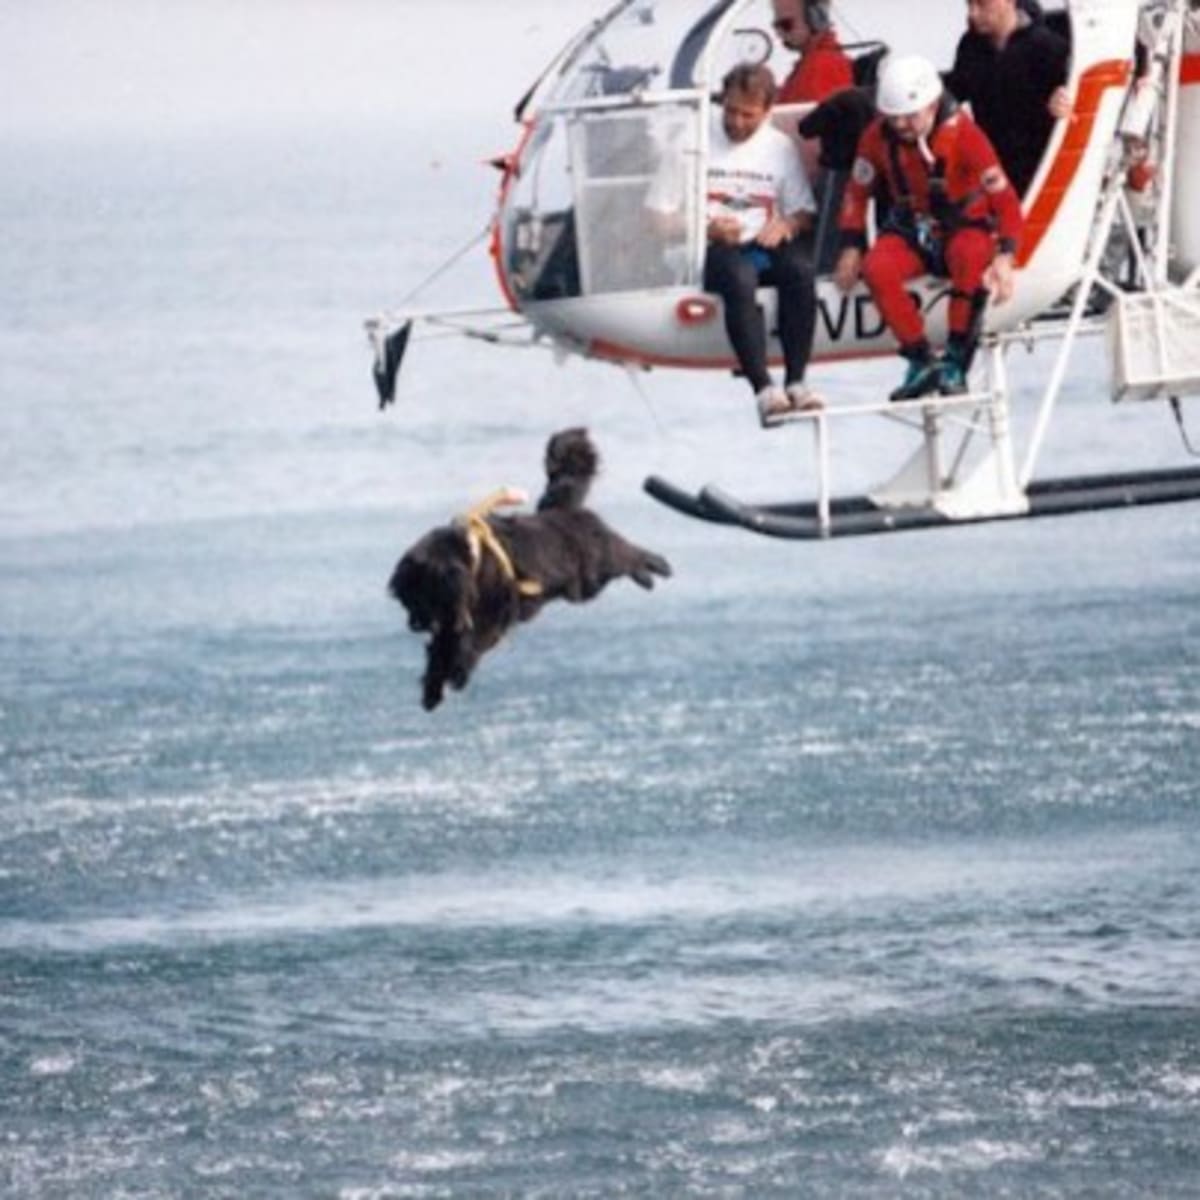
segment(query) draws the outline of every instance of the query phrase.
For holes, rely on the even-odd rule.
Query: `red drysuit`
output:
[[[825,30],[813,36],[808,46],[779,90],[775,103],[786,104],[822,101],[835,92],[854,85],[853,66],[833,30]]]
[[[953,287],[948,322],[951,334],[968,336],[985,274],[997,250],[1014,253],[1022,228],[1021,202],[1003,170],[988,138],[969,116],[944,100],[939,107],[933,130],[921,144],[901,141],[879,117],[864,131],[843,200],[840,221],[843,245],[865,249],[868,204],[881,178],[891,194],[892,205],[880,228],[880,234],[863,261],[862,272],[882,317],[904,348],[924,342],[924,319],[904,284],[925,272],[950,278]]]

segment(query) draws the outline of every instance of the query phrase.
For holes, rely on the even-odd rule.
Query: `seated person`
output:
[[[854,64],[842,47],[832,26],[828,0],[773,0],[774,28],[781,43],[799,55],[791,71],[779,88],[777,103],[782,105],[801,104],[816,105],[854,85]],[[822,216],[835,210],[841,193],[831,193],[822,176],[818,142],[800,128],[800,150],[805,171],[822,201]],[[827,218],[818,222],[822,236],[831,223]],[[815,257],[820,259],[820,245],[828,246],[828,239],[821,236]]]
[[[952,69],[945,77],[946,88],[962,103],[969,103],[974,120],[987,134],[1019,195],[1024,195],[1035,174],[1056,120],[1070,115],[1071,101],[1064,85],[1068,76],[1069,46],[1065,38],[1050,29],[1036,8],[1032,14],[1022,0],[968,0],[968,30],[960,39]]]
[[[945,95],[936,67],[918,55],[891,57],[884,65],[877,96],[878,117],[863,133],[841,211],[842,250],[835,269],[835,282],[848,292],[862,274],[885,323],[898,340],[909,367],[903,383],[890,395],[894,401],[935,393],[962,394],[989,294],[1002,303],[1010,297],[1014,287],[1013,260],[1022,227],[1020,202],[984,132]],[[936,359],[927,340],[922,312],[905,287],[908,280],[926,273],[950,278],[949,338],[944,356]],[[865,257],[867,209],[878,178],[885,178],[893,203],[878,238]]]
[[[707,246],[704,270],[704,288],[722,296],[727,334],[736,358],[757,399],[760,419],[765,423],[789,411],[814,411],[823,403],[803,382],[815,331],[816,301],[813,269],[796,237],[811,228],[815,206],[812,190],[792,141],[768,120],[775,95],[774,78],[766,67],[741,63],[725,75],[720,109],[711,127],[706,180],[707,210]],[[779,335],[785,362],[785,387],[775,385],[768,369],[766,325],[755,295],[760,283],[777,288]],[[660,174],[649,190],[645,204],[666,230],[683,212],[683,173],[677,170],[670,177]]]
[[[773,25],[783,45],[800,54],[791,72],[780,87],[777,99],[779,104],[816,103],[854,83],[852,62],[841,46],[831,21],[828,0],[773,0],[774,16]]]

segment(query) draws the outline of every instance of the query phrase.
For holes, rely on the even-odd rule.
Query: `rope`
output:
[[[492,227],[490,222],[485,228],[446,260],[422,281],[418,284],[398,302],[401,307],[409,303],[426,288],[450,269],[490,235]]]
[[[637,368],[630,364],[626,368],[626,376],[634,390],[642,401],[656,429],[659,439],[667,438],[667,433],[640,379]]]
[[[504,488],[494,493],[468,510],[457,519],[467,533],[474,569],[478,570],[484,551],[490,553],[495,559],[505,577],[522,596],[531,597],[542,595],[543,588],[540,582],[520,578],[507,551],[488,522],[487,516],[501,507],[511,507],[525,502],[527,498],[523,492],[512,488]]]
[[[1195,448],[1190,440],[1182,414],[1182,407],[1179,397],[1173,395],[1170,399],[1170,404],[1178,427],[1183,444],[1188,454],[1193,457],[1200,458],[1200,451]]]

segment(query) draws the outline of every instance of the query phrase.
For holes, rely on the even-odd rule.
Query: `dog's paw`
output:
[[[422,706],[427,711],[432,711],[442,703],[444,693],[444,686],[442,680],[433,680],[426,678],[423,685]]]
[[[631,574],[634,581],[644,588],[652,589],[654,585],[654,576],[670,577],[673,572],[669,562],[662,556],[646,551]]]

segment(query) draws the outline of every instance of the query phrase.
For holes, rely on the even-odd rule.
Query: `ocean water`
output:
[[[396,411],[376,413],[360,325],[484,225],[492,179],[464,153],[386,155],[370,129],[334,138],[295,132],[214,139],[30,138],[3,151],[21,169],[0,172],[0,446],[0,1194],[16,1198],[562,1196],[1195,1196],[1200,1175],[1200,509],[1181,506],[810,546],[687,522],[639,493],[646,472],[780,498],[813,486],[807,444],[797,430],[762,435],[734,382],[683,375],[629,381],[619,370],[454,342],[415,346]],[[595,505],[631,536],[667,554],[677,574],[651,594],[616,585],[590,607],[550,609],[486,659],[470,687],[431,716],[418,707],[422,649],[382,587],[397,555],[422,531],[501,482],[537,489],[541,444],[555,427],[588,423],[606,459]],[[1167,412],[1109,407],[1094,347],[1075,369],[1046,453],[1047,474],[1183,461]],[[899,435],[866,426],[834,447],[845,491],[887,474]],[[821,373],[835,397],[874,395],[895,373],[888,363]],[[481,250],[442,294],[461,303],[488,291]],[[1046,371],[1036,355],[1013,365],[1022,387]]]

